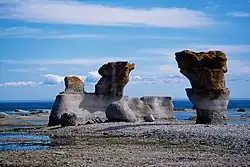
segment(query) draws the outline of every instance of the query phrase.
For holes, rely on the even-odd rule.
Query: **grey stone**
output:
[[[189,99],[196,107],[197,116],[196,123],[197,124],[219,124],[223,123],[225,119],[227,106],[229,101],[229,96],[230,92],[229,89],[225,89],[221,91],[216,91],[218,92],[213,91],[209,92],[205,91],[198,91],[194,89],[186,89],[186,92]]]
[[[77,118],[76,114],[71,112],[72,113],[65,113],[61,116],[60,121],[60,123],[62,127],[69,126],[75,126],[77,122]]]
[[[144,118],[145,122],[154,122],[155,119],[153,115],[149,115],[145,117]]]
[[[118,101],[113,102],[107,106],[105,113],[107,118],[109,122],[135,122],[137,119],[135,113],[131,110],[126,102],[122,100]]]
[[[90,124],[94,124],[95,122],[92,120],[88,120],[86,123],[86,125]]]

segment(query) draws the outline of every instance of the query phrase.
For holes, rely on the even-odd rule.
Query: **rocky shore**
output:
[[[125,61],[109,62],[99,68],[98,73],[102,76],[95,86],[95,92],[87,93],[84,89],[84,84],[77,76],[68,76],[64,78],[65,90],[57,95],[49,116],[48,124],[39,127],[0,129],[6,137],[0,137],[0,147],[13,147],[0,153],[0,167],[49,166],[90,166],[94,167],[121,166],[195,166],[199,167],[208,166],[250,166],[250,124],[228,124],[227,110],[230,92],[225,83],[225,74],[227,70],[227,61],[226,54],[220,51],[196,52],[185,50],[175,54],[180,72],[190,81],[191,87],[185,90],[196,111],[196,115],[184,121],[173,119],[174,109],[178,113],[178,109],[173,108],[172,97],[144,96],[140,98],[125,97],[123,91],[129,80],[129,73],[135,69],[135,63],[131,64]],[[9,133],[14,131],[16,138],[12,139]],[[188,115],[195,110],[184,110]],[[32,116],[46,113],[36,112]],[[42,135],[47,140],[40,140]],[[230,117],[236,113],[228,113]]]
[[[51,139],[50,148],[40,150],[6,151],[1,151],[0,158],[0,166],[6,167],[15,166],[101,166],[250,166],[250,125],[196,125],[191,121],[173,121],[169,122],[163,121],[156,122],[118,123],[106,123],[67,127],[61,128],[60,126],[52,127],[42,127],[21,129],[2,129],[1,131],[27,132],[34,135],[48,135]]]

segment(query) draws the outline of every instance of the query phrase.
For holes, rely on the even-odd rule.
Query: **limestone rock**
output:
[[[60,123],[62,127],[69,126],[75,126],[77,122],[77,118],[76,114],[71,112],[72,113],[65,113],[61,116],[60,121]]]
[[[98,73],[102,76],[101,78],[95,86],[95,94],[98,95],[102,95],[106,96],[110,98],[118,98],[123,96],[123,91],[125,86],[129,81],[129,75],[131,71],[135,68],[133,63],[131,64],[126,61],[119,61],[117,62],[110,62],[106,64],[103,65],[98,71]]]
[[[65,91],[63,92],[67,93],[80,94],[84,93],[84,84],[82,80],[75,76],[67,76],[64,78],[65,86]]]
[[[129,107],[127,103],[123,100],[119,100],[121,101],[116,101],[108,105],[105,112],[107,118],[109,122],[134,122],[138,119],[136,119],[136,115],[134,113]]]
[[[187,50],[175,53],[177,63],[181,73],[188,78],[191,84],[192,89],[186,89],[187,96],[196,108],[197,115],[197,119],[196,123],[207,124],[215,124],[222,123],[226,108],[228,104],[230,91],[226,88],[224,72],[225,73],[228,71],[227,66],[227,61],[226,54],[220,51],[198,52],[194,52]]]
[[[140,119],[145,120],[143,119],[149,115],[151,115],[156,119],[168,119],[173,116],[172,115],[173,107],[172,98],[170,97],[149,96],[148,96],[143,96],[145,97],[137,98],[129,98],[125,99],[123,98],[128,104],[131,109],[135,113],[137,118]]]
[[[151,96],[145,96],[139,99],[143,102],[143,103],[151,108],[152,112],[151,114],[157,119],[169,119],[172,115],[173,109],[174,109],[171,97],[167,97]]]
[[[52,110],[49,117],[49,121],[48,126],[55,126],[60,124],[60,119],[62,114],[72,112],[83,114],[84,112],[79,108],[79,104],[83,101],[84,97],[82,94],[73,94],[64,93],[57,95],[57,96],[53,104]]]

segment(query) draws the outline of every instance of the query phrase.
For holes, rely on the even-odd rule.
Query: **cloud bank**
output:
[[[8,19],[23,20],[33,22],[35,22],[65,24],[93,25],[104,26],[146,26],[159,27],[182,28],[194,28],[202,26],[209,26],[214,24],[217,22],[205,13],[200,11],[183,8],[159,8],[155,7],[149,8],[134,8],[118,7],[103,5],[85,3],[78,1],[74,0],[68,1],[70,0],[42,0],[38,1],[30,0],[23,1],[19,0],[11,0],[7,1],[3,0],[5,1],[1,1],[0,14],[0,19]]]

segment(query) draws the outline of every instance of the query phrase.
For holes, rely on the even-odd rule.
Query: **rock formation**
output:
[[[54,102],[51,113],[50,114],[48,126],[52,126],[59,125],[61,116],[62,115],[65,113],[71,113],[69,112],[85,114],[80,110],[79,105],[84,98],[84,85],[82,81],[77,77],[73,76],[68,76],[64,78],[65,84],[65,91],[61,92],[60,94],[56,96],[56,100]],[[88,115],[90,114],[85,113]]]
[[[65,87],[65,91],[63,92],[68,93],[79,94],[80,92],[80,94],[84,93],[84,82],[83,84],[82,80],[75,76],[66,76],[64,79]]]
[[[169,119],[173,110],[172,98],[168,97],[153,97],[131,98],[123,96],[124,87],[128,84],[129,80],[129,74],[136,66],[132,63],[124,62],[118,61],[120,62],[110,62],[104,65],[100,68],[98,72],[102,77],[95,86],[95,93],[88,93],[84,91],[84,83],[78,78],[74,76],[65,77],[65,90],[59,94],[56,98],[51,111],[48,125],[51,126],[59,125],[61,117],[64,113],[68,114],[73,113],[76,115],[75,124],[80,124],[100,122],[104,122],[107,118],[105,112],[108,106],[112,103],[116,101],[123,101],[125,102],[118,105],[124,109],[129,112],[131,116],[131,112],[136,116],[136,120],[140,120],[145,121],[144,118],[149,116],[155,119]],[[108,115],[109,118],[112,118],[112,115]],[[124,103],[124,107],[120,105]]]
[[[102,76],[101,78],[95,86],[95,94],[98,95],[103,95],[109,98],[109,99],[120,98],[123,96],[123,91],[125,86],[129,81],[129,75],[131,71],[135,68],[134,64],[135,63],[131,64],[125,61],[121,61],[117,62],[110,62],[106,64],[103,65],[98,71],[98,73]]]
[[[229,96],[230,92],[228,88],[226,88],[224,75],[227,71],[227,59],[225,53],[220,51],[198,52],[194,52],[187,50],[175,53],[177,63],[181,73],[190,81],[192,88],[186,89],[187,96],[196,108],[197,116],[196,124],[215,124],[222,123],[229,100]]]

